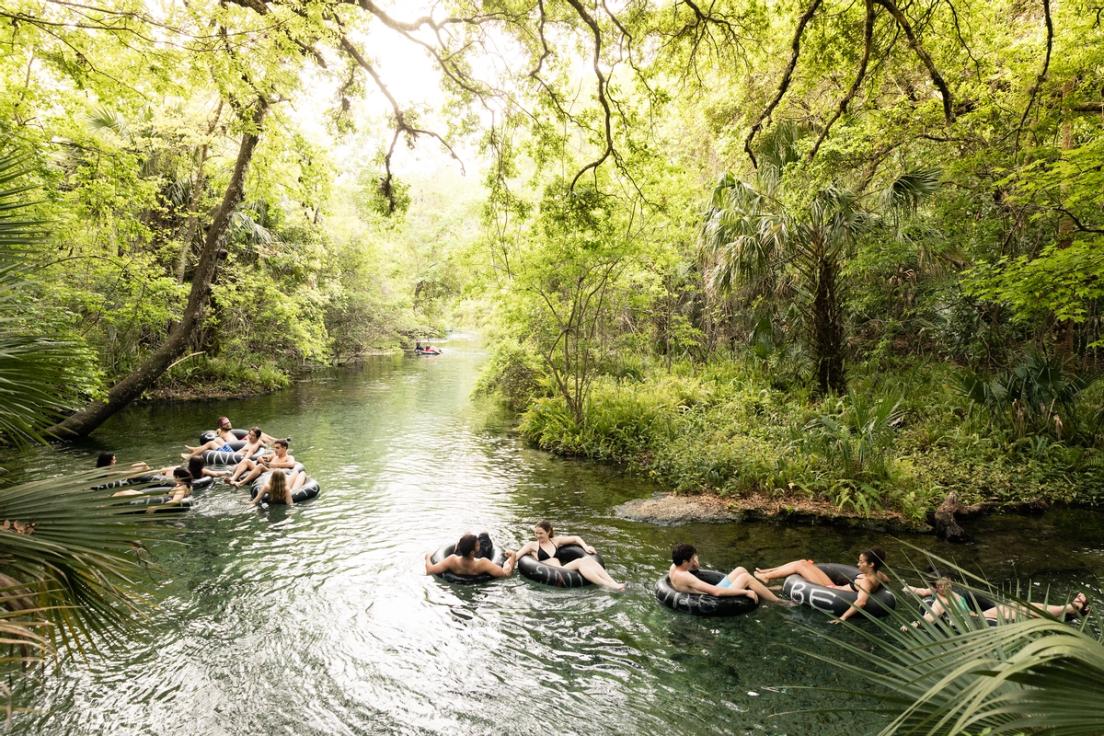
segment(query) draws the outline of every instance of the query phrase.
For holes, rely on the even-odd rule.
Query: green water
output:
[[[708,567],[772,564],[799,557],[850,562],[864,544],[883,543],[893,562],[902,560],[903,545],[871,532],[761,523],[659,527],[615,518],[612,507],[659,490],[601,466],[556,458],[524,447],[495,410],[469,397],[483,356],[477,346],[454,341],[436,358],[386,357],[298,385],[276,395],[220,403],[166,402],[132,407],[98,432],[94,443],[3,458],[15,478],[36,478],[88,467],[99,449],[114,449],[123,463],[141,459],[162,466],[225,413],[240,427],[256,423],[275,436],[292,435],[292,452],[321,483],[321,497],[302,506],[261,511],[248,508],[244,492],[219,484],[202,493],[198,509],[173,521],[184,544],[161,544],[153,550],[159,566],[139,582],[158,605],[144,631],[120,649],[62,665],[24,685],[19,695],[35,709],[13,718],[15,734],[519,734],[523,733],[844,734],[871,732],[880,721],[847,699],[802,688],[809,685],[862,687],[801,652],[825,650],[815,632],[829,629],[816,612],[762,607],[744,618],[702,620],[658,606],[651,587],[668,565],[671,545],[691,540]],[[1104,516],[1064,510],[1037,517],[989,518],[972,527],[979,544],[952,548],[922,536],[907,540],[985,569],[994,579],[1033,578],[1051,581],[1057,594],[1085,588],[1098,600],[1104,577]],[[531,523],[543,518],[599,547],[613,576],[630,584],[627,593],[551,589],[518,577],[477,587],[451,586],[422,574],[422,555],[468,530],[485,530],[512,547],[526,541]]]

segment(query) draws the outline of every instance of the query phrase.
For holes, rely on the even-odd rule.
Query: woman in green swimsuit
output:
[[[906,590],[918,596],[933,599],[922,619],[930,624],[945,615],[949,610],[954,610],[961,616],[972,615],[972,608],[966,597],[953,590],[953,581],[948,577],[943,576],[936,579],[931,588],[922,588],[905,585]],[[911,623],[914,628],[920,626],[920,620]],[[906,626],[902,625],[900,630],[906,630]]]

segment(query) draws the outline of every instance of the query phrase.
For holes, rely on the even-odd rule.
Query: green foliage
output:
[[[1082,239],[1065,247],[1054,244],[1047,245],[1036,257],[1022,256],[1014,259],[1004,258],[995,264],[983,263],[976,266],[965,275],[964,286],[967,293],[979,299],[1000,304],[1008,309],[1013,320],[1030,323],[1050,317],[1079,324],[1096,315],[1099,305],[1104,298],[1104,260],[1100,257],[1104,248],[1104,238],[1096,236]],[[1088,344],[1090,348],[1104,348],[1104,335]]]
[[[988,375],[967,371],[961,375],[958,386],[963,395],[985,412],[991,422],[1007,431],[1014,440],[1041,435],[1058,440],[1071,440],[1091,445],[1100,441],[1099,406],[1078,400],[1087,383],[1082,376],[1069,372],[1060,359],[1030,353],[1006,371]]]
[[[32,663],[52,657],[62,646],[72,651],[99,646],[133,630],[138,620],[140,598],[128,588],[133,575],[143,566],[143,544],[156,536],[147,524],[153,517],[143,514],[136,517],[126,499],[111,498],[114,489],[88,490],[97,481],[120,478],[122,474],[98,472],[15,485],[0,484],[0,672],[5,675],[0,691],[8,694],[10,681]],[[7,152],[0,153],[0,440],[21,443],[41,440],[40,431],[51,422],[69,394],[63,388],[72,370],[86,364],[78,343],[42,333],[57,325],[36,321],[36,316],[49,316],[49,311],[36,306],[26,293],[33,288],[26,263],[43,238],[42,223],[28,216],[25,160]]]
[[[962,611],[952,605],[943,617],[909,627],[911,606],[900,607],[889,618],[871,618],[867,625],[854,628],[859,641],[841,641],[838,636],[821,635],[831,646],[811,655],[876,685],[861,695],[876,700],[873,709],[889,714],[893,718],[878,734],[911,734],[931,736],[962,733],[1008,735],[1042,733],[1066,736],[1098,733],[1104,712],[1098,693],[1104,686],[1104,639],[1083,621],[1071,625],[1044,608],[1047,602],[1030,600],[1030,585],[1022,592],[1004,593],[994,590],[988,582],[940,559],[940,567],[969,581],[956,587],[960,595],[978,591],[1008,611],[1022,611],[1012,620],[1001,620],[989,627],[976,610]]]
[[[477,394],[497,397],[506,406],[515,412],[522,412],[539,398],[548,396],[547,381],[543,374],[542,362],[533,349],[523,343],[504,342],[497,345],[490,359],[483,368],[475,390]]]
[[[961,372],[934,363],[887,372],[883,369],[856,373],[853,390],[846,397],[812,400],[807,390],[773,386],[778,377],[770,366],[750,357],[731,361],[715,360],[702,367],[677,362],[670,372],[653,365],[640,380],[604,378],[596,380],[585,422],[576,423],[562,403],[550,398],[533,398],[521,418],[521,433],[538,447],[561,453],[617,462],[646,475],[672,490],[693,493],[705,491],[734,496],[761,495],[786,499],[814,498],[863,515],[890,510],[920,519],[953,490],[965,504],[979,503],[999,508],[1054,502],[1096,503],[1104,497],[1104,468],[1095,450],[1066,445],[1056,440],[1018,444],[995,433],[982,413],[976,416],[955,387]]]
[[[0,151],[0,407],[0,443],[23,443],[40,440],[40,432],[74,397],[72,390],[64,388],[69,380],[87,366],[86,354],[77,343],[56,329],[51,311],[35,304],[30,271],[26,264],[33,251],[44,240],[43,222],[33,219],[27,198],[29,188],[26,184],[28,159],[10,151]]]

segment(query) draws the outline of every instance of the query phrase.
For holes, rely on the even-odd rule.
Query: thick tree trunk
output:
[[[837,290],[838,264],[829,259],[823,258],[818,262],[818,274],[813,309],[814,352],[817,365],[818,390],[822,395],[831,392],[846,393],[846,379],[844,369],[843,342],[843,323]]]
[[[79,411],[47,430],[50,435],[63,439],[86,436],[148,389],[184,350],[195,329],[199,326],[229,228],[231,216],[244,197],[244,179],[259,139],[267,104],[261,101],[253,115],[251,129],[243,135],[234,169],[222,201],[208,229],[194,274],[186,307],[180,321],[176,323],[161,346],[147,357],[137,369],[114,385],[108,393],[107,401],[93,401]]]

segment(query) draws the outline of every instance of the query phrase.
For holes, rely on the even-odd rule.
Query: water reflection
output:
[[[100,449],[115,449],[123,463],[139,459],[165,465],[220,414],[292,439],[292,452],[322,484],[320,499],[296,508],[251,509],[243,492],[216,483],[195,512],[173,522],[185,544],[161,544],[143,585],[156,603],[145,632],[113,654],[65,664],[56,675],[33,685],[38,711],[14,719],[18,734],[242,734],[518,733],[550,730],[607,734],[651,731],[702,734],[839,734],[870,730],[870,716],[851,713],[774,714],[841,705],[831,696],[791,686],[826,684],[860,687],[799,652],[825,648],[814,632],[823,623],[813,611],[763,608],[748,617],[701,621],[657,606],[650,590],[676,541],[694,541],[708,567],[769,564],[804,556],[847,561],[873,541],[886,543],[892,560],[900,560],[906,548],[871,532],[759,524],[693,524],[664,528],[622,520],[611,513],[617,503],[656,491],[611,469],[552,458],[519,445],[495,410],[468,400],[482,354],[476,348],[450,344],[438,359],[389,357],[269,396],[217,404],[157,403],[135,406],[113,420],[91,443],[60,450],[40,450],[0,460],[18,477],[40,477],[88,466]],[[421,575],[423,554],[469,530],[485,530],[513,547],[529,539],[531,524],[542,517],[600,547],[613,577],[630,582],[627,593],[549,589],[517,577],[483,586],[451,586]],[[1053,578],[1059,586],[1100,588],[1104,557],[1101,516],[1068,510],[1032,519],[986,519],[976,531],[983,544],[959,548],[912,540],[1000,577],[1016,573]],[[846,629],[832,635],[860,641]]]

